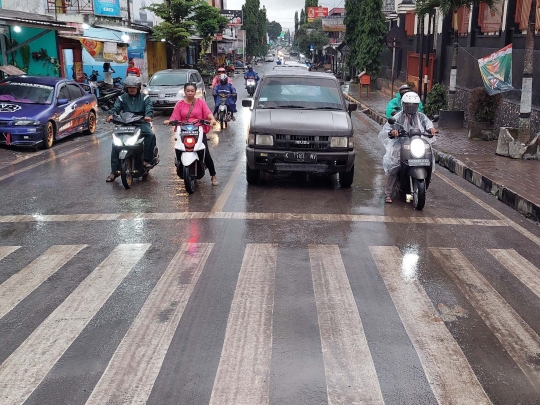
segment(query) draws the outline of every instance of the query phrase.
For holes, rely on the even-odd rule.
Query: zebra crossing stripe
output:
[[[439,404],[492,404],[476,377],[460,347],[454,339],[439,316],[420,282],[411,275],[409,268],[406,275],[402,273],[403,256],[397,247],[391,246],[376,246],[370,248],[371,253],[409,337],[413,343],[433,392]]]
[[[535,389],[540,393],[540,368],[538,368],[538,358],[540,351],[540,338],[491,285],[471,264],[457,248],[430,248],[430,250],[472,305],[484,321],[527,377]]]
[[[538,297],[540,298],[540,270],[533,265],[513,249],[487,249],[489,253],[495,257],[501,264],[526,286]]]
[[[365,335],[362,323],[348,279],[338,246],[310,245],[309,250],[310,260],[319,324],[327,387],[328,402],[335,405],[362,404],[384,404],[384,402],[372,358]]]
[[[116,247],[113,251],[51,314],[0,366],[0,404],[5,405],[21,404],[26,400],[41,382],[52,368],[122,281],[149,248],[151,244],[123,244]]]
[[[272,349],[272,322],[274,299],[277,245],[271,244],[248,244],[246,247],[228,320],[222,352],[214,383],[210,401],[210,405],[246,405],[250,404],[265,405],[269,404],[269,390],[270,368]]]
[[[143,404],[147,401],[168,349],[186,306],[214,244],[194,244],[184,243],[177,253],[158,282],[117,349],[103,375],[86,403],[100,405],[112,403],[120,403]]]
[[[20,246],[0,246],[0,260],[4,259],[7,256],[13,252],[20,248]]]
[[[0,285],[0,319],[8,313],[21,301],[70,260],[87,245],[56,245],[51,247],[45,252],[22,270],[12,276]]]

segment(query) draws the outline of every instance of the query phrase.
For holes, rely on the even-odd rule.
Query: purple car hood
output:
[[[18,103],[7,101],[0,101],[0,119],[5,120],[24,118],[35,119],[39,119],[41,114],[46,110],[48,110],[51,106],[47,104],[32,104]]]

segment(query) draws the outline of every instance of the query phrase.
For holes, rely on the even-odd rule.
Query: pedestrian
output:
[[[108,88],[113,88],[114,86],[112,75],[112,73],[115,73],[115,71],[111,66],[109,62],[106,62],[103,64],[104,80],[105,83]]]
[[[213,114],[204,100],[200,98],[195,98],[197,88],[195,83],[189,83],[189,82],[184,85],[184,99],[180,101],[176,104],[169,120],[165,120],[163,124],[168,125],[170,121],[175,121],[192,122],[201,119],[210,121],[210,125],[212,126],[217,124]],[[206,148],[205,155],[205,164],[208,169],[211,176],[211,181],[212,185],[217,186],[219,183],[216,174],[214,163],[209,150],[207,139],[207,134],[210,130],[210,126],[203,126],[203,142]]]
[[[140,71],[136,66],[135,68],[135,64],[132,58],[128,60],[128,67],[126,71],[126,77],[129,76],[135,76],[140,77]]]

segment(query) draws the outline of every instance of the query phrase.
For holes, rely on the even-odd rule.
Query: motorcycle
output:
[[[202,125],[210,125],[209,121],[199,119],[193,122],[173,121],[169,121],[169,126],[176,126],[175,163],[177,174],[180,178],[184,180],[185,189],[190,194],[194,193],[195,189],[195,181],[204,177],[206,171],[205,158],[206,148],[203,142],[204,133]]]
[[[248,93],[250,97],[253,97],[256,87],[256,80],[252,78],[248,78],[246,82],[246,88]]]
[[[433,138],[434,134],[422,133],[421,129],[412,128],[407,132],[401,124],[396,123],[395,119],[389,117],[388,122],[390,125],[402,127],[398,131],[398,137],[404,137],[409,138],[401,145],[400,156],[400,164],[396,182],[400,191],[406,195],[406,202],[413,202],[413,207],[417,210],[423,210],[426,198],[426,192],[429,187],[434,165],[432,148],[430,143],[421,137]],[[393,139],[394,138],[389,132],[388,136]],[[433,121],[438,121],[436,116]]]
[[[109,108],[113,108],[116,99],[124,93],[124,90],[120,88],[115,88],[111,89],[103,89],[99,91],[99,95],[97,98],[99,108],[100,107],[105,106]]]
[[[222,129],[227,128],[229,120],[230,120],[230,114],[228,110],[227,101],[228,94],[220,94],[218,110],[217,111],[216,119],[220,124],[220,128]]]
[[[154,149],[153,154],[153,159],[151,163],[151,167],[144,167],[144,147],[143,143],[144,139],[141,135],[142,131],[140,124],[145,123],[143,116],[125,112],[118,115],[114,115],[112,121],[115,125],[113,132],[113,149],[115,154],[117,154],[121,169],[120,173],[122,184],[127,189],[131,188],[134,178],[146,177],[151,169],[159,163],[159,157],[157,145]],[[107,111],[107,107],[102,109]]]

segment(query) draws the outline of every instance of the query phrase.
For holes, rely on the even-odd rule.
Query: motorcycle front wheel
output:
[[[186,191],[189,193],[187,194],[193,194],[195,190],[195,181],[192,177],[190,173],[190,167],[192,166],[184,166],[183,171],[184,182]],[[196,163],[197,162],[193,163],[196,164]]]
[[[123,186],[127,189],[131,188],[133,181],[133,177],[132,173],[133,167],[133,161],[131,157],[130,158],[123,160],[122,159],[120,163],[121,165],[121,179]]]
[[[412,192],[413,196],[413,207],[417,210],[421,210],[424,208],[426,195],[425,180],[413,179],[412,178],[413,188]]]

